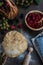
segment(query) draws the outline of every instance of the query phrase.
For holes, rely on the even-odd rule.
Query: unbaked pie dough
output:
[[[20,33],[16,31],[11,31],[6,34],[2,43],[3,48],[5,52],[8,57],[16,57],[24,52],[27,48],[27,42],[24,36]]]

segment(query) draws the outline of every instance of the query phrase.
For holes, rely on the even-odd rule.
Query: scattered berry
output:
[[[18,26],[19,29],[22,29],[23,25],[22,27],[22,23],[19,23]]]
[[[11,24],[10,29],[14,30],[12,29],[15,29],[15,27],[16,26],[12,25]]]

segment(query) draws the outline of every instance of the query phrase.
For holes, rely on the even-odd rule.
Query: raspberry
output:
[[[27,19],[26,17],[27,23],[28,25],[34,28],[40,28],[41,27],[41,23],[38,23],[39,21],[42,17],[43,16],[39,13],[30,13],[29,15],[28,13]]]
[[[41,24],[39,22],[37,25],[37,28],[40,28],[41,26]]]
[[[33,17],[33,20],[35,20],[35,17]]]
[[[15,27],[16,26],[12,25],[11,24],[10,29],[15,29]]]
[[[29,18],[27,18],[26,19],[29,23]]]
[[[6,6],[9,6],[8,2],[6,2]]]
[[[23,25],[22,27],[22,23],[19,23],[18,26],[18,28],[22,29]]]

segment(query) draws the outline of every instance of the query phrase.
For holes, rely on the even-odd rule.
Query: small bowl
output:
[[[43,29],[43,26],[39,28],[34,28],[28,25],[27,21],[26,20],[26,19],[29,14],[34,12],[35,14],[35,12],[40,13],[43,15],[43,12],[37,10],[33,10],[33,11],[28,12],[25,17],[25,23],[28,28],[34,31],[39,31]]]

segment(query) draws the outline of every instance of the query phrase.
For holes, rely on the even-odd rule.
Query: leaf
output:
[[[34,0],[34,2],[38,5],[40,2],[40,0]]]
[[[2,4],[4,3],[0,2],[0,6],[4,5]]]

